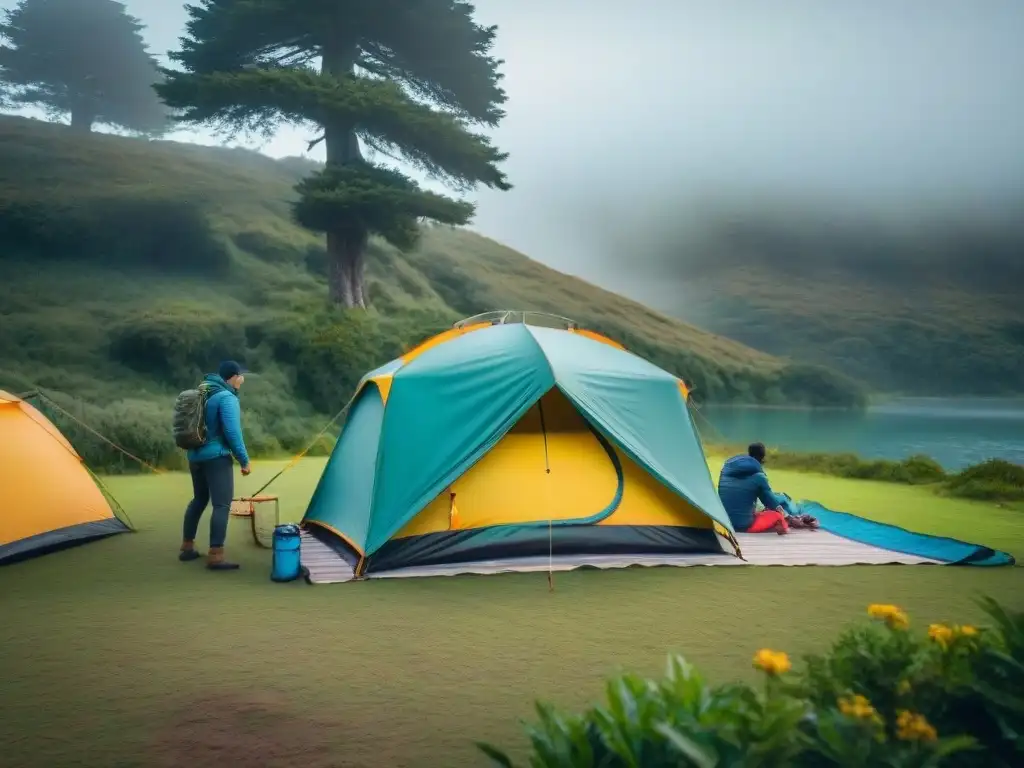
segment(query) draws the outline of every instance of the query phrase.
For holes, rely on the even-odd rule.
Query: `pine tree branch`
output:
[[[193,74],[235,70],[248,64],[308,66],[320,53],[319,37],[327,27],[325,20],[311,19],[308,10],[293,0],[226,0],[201,0],[200,4],[187,6],[190,18],[186,25],[187,37],[183,39],[181,50],[170,54],[171,59]]]
[[[474,105],[467,96],[460,96],[452,89],[435,80],[418,75],[416,69],[420,65],[402,60],[396,53],[378,44],[367,44],[366,58],[374,62],[374,70],[381,76],[402,84],[414,95],[429,101],[462,118],[495,127],[505,115],[504,110],[499,107],[507,98],[503,90],[495,86],[487,89],[494,91],[486,97],[473,99],[479,103]]]
[[[365,162],[338,167],[329,167],[304,179],[296,188],[301,198],[294,208],[295,219],[303,226],[314,231],[336,232],[340,229],[354,233],[374,232],[381,235],[400,248],[411,247],[418,234],[417,221],[425,219],[451,224],[466,224],[475,210],[472,204],[421,189],[418,184],[397,171],[373,166]]]
[[[338,29],[338,4],[325,4],[304,0],[203,0],[198,6],[189,6],[190,19],[182,49],[170,57],[194,74],[235,70],[247,64],[308,66],[319,56],[330,35],[352,34],[352,47],[358,49],[356,65],[377,76],[401,83],[410,93],[468,121],[494,126],[501,120],[507,95],[500,86],[499,61],[491,56],[497,28],[475,24],[473,6],[464,0],[375,0],[371,3],[343,1],[345,25]]]
[[[497,70],[502,62],[491,55],[498,27],[478,25],[474,19],[475,7],[465,0],[421,0],[411,3],[406,0],[375,0],[362,46],[367,55],[377,60],[390,78],[403,84],[415,95],[426,99],[468,120],[493,126],[505,115],[500,106],[508,99],[500,85],[501,76]]]
[[[156,88],[169,106],[183,110],[182,121],[190,123],[212,123],[246,132],[287,121],[349,126],[361,135],[375,137],[380,147],[386,147],[441,178],[457,183],[481,183],[504,190],[510,187],[504,174],[496,166],[508,156],[494,148],[487,137],[468,132],[461,120],[413,101],[395,82],[354,76],[341,78],[320,74],[308,68],[264,68],[199,75],[168,71],[166,82]]]
[[[389,147],[381,143],[376,137],[363,134],[359,136],[370,152],[376,155],[380,155],[395,162],[402,162],[404,158],[400,154]]]

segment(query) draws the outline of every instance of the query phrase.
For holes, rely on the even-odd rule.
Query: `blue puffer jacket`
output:
[[[782,504],[782,500],[773,493],[761,463],[749,455],[739,455],[726,461],[720,474],[718,490],[721,501],[736,531],[741,532],[747,530],[753,522],[756,502],[759,499],[766,509],[778,509]]]
[[[195,463],[207,461],[225,456],[234,456],[241,466],[248,466],[250,461],[244,442],[241,425],[241,411],[237,391],[228,384],[219,375],[211,374],[206,376],[200,386],[208,391],[206,403],[205,418],[207,433],[206,442],[201,448],[188,450],[188,460]]]

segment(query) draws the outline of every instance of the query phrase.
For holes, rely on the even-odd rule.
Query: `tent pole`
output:
[[[547,434],[543,410],[542,401],[538,401],[538,409],[540,420],[544,450],[545,471],[544,488],[544,502],[549,524],[548,528],[549,538],[549,565],[547,577],[549,593],[554,591],[553,572],[553,524],[551,508],[551,491],[550,487],[551,479],[551,470]]]

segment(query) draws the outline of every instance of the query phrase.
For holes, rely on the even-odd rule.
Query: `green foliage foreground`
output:
[[[868,612],[877,623],[845,630],[826,654],[808,657],[802,671],[791,673],[792,663],[785,653],[762,648],[754,657],[754,665],[765,674],[763,687],[746,684],[709,685],[693,666],[680,657],[670,657],[666,678],[658,682],[627,674],[607,684],[607,703],[573,715],[539,703],[539,722],[527,729],[532,748],[529,764],[535,768],[641,768],[696,766],[700,768],[800,766],[888,766],[904,768],[931,766],[1018,766],[1024,763],[1024,613],[1010,613],[989,598],[982,605],[994,624],[991,628],[932,624],[925,636],[911,631],[906,613],[891,605],[869,605]],[[492,745],[478,745],[498,765],[512,767],[511,758]]]

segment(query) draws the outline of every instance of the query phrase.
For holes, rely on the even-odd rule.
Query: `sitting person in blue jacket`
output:
[[[763,466],[766,458],[766,448],[761,442],[749,445],[747,455],[735,456],[726,461],[721,471],[718,486],[719,496],[735,530],[741,533],[754,533],[775,532],[780,535],[788,534],[791,523],[796,527],[817,527],[817,521],[807,516],[799,515],[791,516],[786,512],[790,502],[787,497],[772,490]],[[765,509],[758,511],[757,505],[759,500]]]

